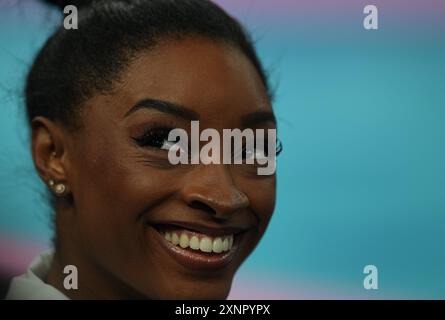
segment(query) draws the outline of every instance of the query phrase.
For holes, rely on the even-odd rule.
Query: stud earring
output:
[[[60,196],[64,194],[66,190],[66,188],[65,184],[61,183],[57,184],[56,183],[54,190],[56,193],[56,194]]]
[[[48,182],[48,183],[51,188],[56,194],[56,195],[61,196],[65,193],[66,189],[66,185],[62,183],[55,183],[54,180],[50,179]]]

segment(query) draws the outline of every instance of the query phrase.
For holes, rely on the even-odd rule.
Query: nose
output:
[[[249,206],[249,198],[235,184],[229,169],[223,165],[200,165],[186,177],[186,182],[182,190],[182,197],[189,207],[203,211],[211,215],[217,219],[225,220],[229,218],[231,214],[241,211]]]

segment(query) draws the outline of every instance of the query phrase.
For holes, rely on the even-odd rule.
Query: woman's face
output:
[[[271,106],[260,78],[250,61],[238,50],[230,46],[195,37],[187,37],[181,40],[166,42],[139,56],[125,71],[112,93],[92,97],[82,110],[82,127],[69,135],[67,149],[69,164],[67,172],[67,181],[74,200],[70,213],[59,215],[59,237],[61,256],[78,267],[79,291],[97,297],[200,298],[224,298],[228,295],[234,273],[254,248],[263,234],[273,212],[275,200],[275,175],[259,176],[255,165],[205,165],[201,164],[173,165],[168,161],[167,152],[162,146],[169,129],[178,128],[190,129],[190,120],[199,120],[200,129],[215,128],[221,133],[223,128],[275,128]],[[181,248],[188,242],[189,248]]]

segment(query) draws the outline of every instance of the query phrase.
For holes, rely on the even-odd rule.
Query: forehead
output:
[[[202,123],[211,126],[231,126],[236,125],[242,115],[260,111],[271,111],[271,106],[263,84],[254,66],[241,51],[229,45],[202,38],[188,37],[181,40],[170,41],[160,44],[153,49],[142,53],[124,71],[116,88],[111,95],[105,97],[107,106],[105,112],[114,118],[124,118],[126,112],[139,101],[148,98],[169,101],[186,107],[196,112],[199,116]]]

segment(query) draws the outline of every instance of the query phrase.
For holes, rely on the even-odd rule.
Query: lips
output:
[[[233,227],[212,227],[198,224],[183,222],[174,222],[166,223],[164,222],[159,224],[151,224],[149,225],[161,247],[166,250],[173,259],[186,268],[200,270],[214,270],[226,267],[233,259],[240,245],[245,229]]]
[[[233,234],[230,234],[222,236],[212,237],[208,235],[192,232],[188,230],[180,229],[173,229],[169,230],[164,230],[160,232],[164,234],[164,238],[171,243],[184,249],[189,248],[193,250],[202,252],[207,253],[219,253],[228,251],[232,249],[234,236]]]

